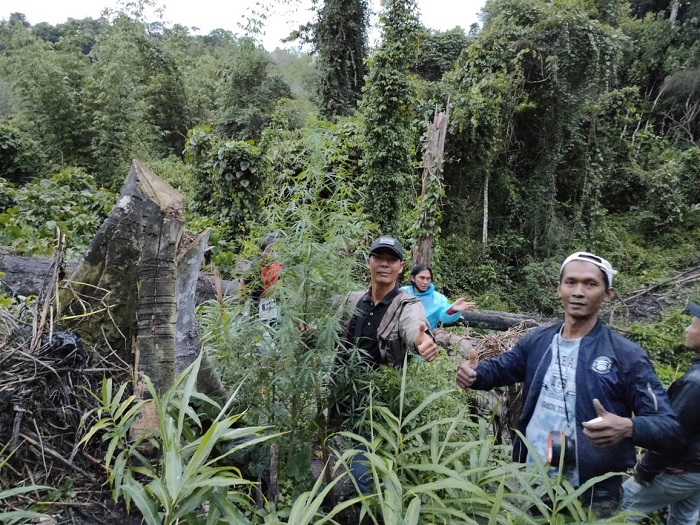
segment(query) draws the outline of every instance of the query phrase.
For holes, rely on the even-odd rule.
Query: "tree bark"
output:
[[[673,0],[671,6],[671,12],[669,20],[671,24],[675,24],[678,14],[680,6],[680,0]]]
[[[436,112],[433,122],[429,125],[424,156],[424,166],[422,176],[421,209],[417,229],[420,233],[412,252],[413,264],[422,264],[431,265],[433,245],[433,233],[440,222],[441,212],[439,199],[435,195],[441,196],[443,192],[443,179],[442,175],[444,158],[444,148],[447,128],[449,121],[449,100],[447,112]]]
[[[482,234],[482,244],[486,245],[488,242],[488,228],[489,206],[489,173],[487,172],[485,177],[483,195],[483,211]]]
[[[131,165],[136,179],[133,196],[141,199],[141,222],[140,241],[141,249],[138,273],[137,341],[136,372],[149,376],[158,391],[164,391],[173,383],[175,376],[175,339],[178,313],[177,296],[177,264],[178,246],[183,233],[184,225],[183,198],[179,193],[139,163],[135,162]]]
[[[503,312],[483,310],[475,312],[469,310],[462,313],[462,323],[475,328],[481,328],[500,331],[505,331],[513,327],[521,324],[525,328],[529,328],[553,323],[553,320],[536,316],[531,316],[514,314]]]
[[[176,370],[175,355],[180,352],[191,360],[191,354],[199,351],[200,344],[195,311],[195,293],[208,233],[195,236],[184,231],[183,197],[137,160],[133,162],[115,206],[96,234],[82,259],[61,286],[58,299],[59,319],[84,340],[99,348],[110,348],[128,365],[133,365],[137,379],[146,374],[159,392],[167,389],[173,382]],[[33,283],[36,279],[26,279],[24,283]],[[38,267],[43,271],[44,265],[39,263]],[[142,383],[137,389],[143,390]]]

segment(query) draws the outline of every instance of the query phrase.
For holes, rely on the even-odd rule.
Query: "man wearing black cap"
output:
[[[632,471],[633,476],[623,484],[623,509],[628,509],[647,514],[664,507],[668,507],[667,525],[695,525],[698,520],[700,504],[700,357],[696,356],[692,361],[690,368],[683,376],[672,384],[668,391],[672,407],[676,413],[682,429],[682,437],[668,453],[664,454],[648,451]],[[687,308],[692,317],[691,323],[685,330],[685,346],[700,356],[700,305],[689,302]],[[629,521],[641,521],[640,517],[631,517]]]
[[[383,364],[388,364],[399,367],[403,365],[404,356],[414,350],[427,361],[431,361],[438,355],[438,348],[428,330],[429,325],[421,301],[399,288],[397,281],[404,268],[403,250],[399,241],[389,236],[381,236],[371,244],[367,264],[370,274],[371,283],[370,290],[350,293],[347,297],[347,303],[356,306],[355,313],[345,323],[344,339],[352,345],[364,351],[366,361],[374,367]]]
[[[430,332],[424,308],[420,300],[399,288],[397,281],[404,268],[403,250],[399,241],[389,236],[381,236],[371,244],[367,264],[370,274],[370,287],[368,291],[349,292],[345,303],[354,309],[354,313],[345,320],[343,338],[345,344],[339,349],[336,360],[336,387],[347,380],[340,380],[340,370],[349,368],[352,347],[359,349],[364,363],[373,368],[386,364],[401,367],[406,356],[415,351],[427,361],[433,361],[438,354],[438,348]],[[350,460],[350,470],[357,483],[359,491],[366,494],[372,492],[372,481],[364,454],[358,454]],[[345,397],[356,389],[341,388],[335,392],[338,397],[332,401],[331,414],[332,419],[349,417],[353,411],[351,402]]]

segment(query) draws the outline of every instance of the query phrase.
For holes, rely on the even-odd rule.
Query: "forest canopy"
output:
[[[687,1],[489,0],[481,13],[482,27],[439,32],[420,26],[413,1],[391,1],[380,15],[381,39],[375,49],[367,44],[368,4],[363,0],[321,2],[316,20],[291,36],[311,44],[312,52],[266,51],[253,39],[220,29],[202,37],[184,26],[143,22],[137,9],[98,19],[71,20],[60,25],[30,24],[20,12],[0,21],[0,243],[22,254],[48,254],[54,223],[63,227],[76,258],[109,208],[110,192],[118,190],[132,158],[139,158],[186,195],[194,224],[213,226],[211,259],[226,276],[235,273],[236,259],[263,230],[292,230],[280,207],[286,197],[314,177],[333,177],[327,195],[342,195],[343,203],[322,198],[318,206],[336,209],[353,206],[352,216],[363,221],[364,239],[379,231],[395,234],[409,246],[430,238],[437,279],[445,289],[549,314],[555,306],[535,291],[551,285],[554,263],[574,248],[603,252],[621,269],[621,276],[661,276],[697,263],[700,215],[700,7]],[[447,109],[450,113],[440,176],[421,184],[428,126],[436,113]],[[361,246],[363,239],[347,239],[351,246]],[[321,144],[322,154],[315,154],[311,144]]]

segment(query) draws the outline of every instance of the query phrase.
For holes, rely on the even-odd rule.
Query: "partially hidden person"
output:
[[[700,504],[700,306],[696,303],[688,302],[687,309],[692,317],[690,325],[686,327],[684,343],[686,348],[696,353],[687,372],[680,378],[672,383],[668,391],[671,405],[677,416],[682,430],[682,439],[673,443],[673,447],[665,453],[647,451],[631,472],[632,477],[623,483],[623,495],[622,508],[631,510],[647,515],[661,508],[668,508],[667,525],[694,525],[698,523]],[[629,522],[641,521],[642,517],[638,515],[628,518]]]
[[[431,268],[424,264],[418,264],[412,268],[410,274],[411,284],[403,287],[401,289],[420,299],[425,309],[427,318],[431,329],[437,328],[440,324],[449,325],[456,323],[462,317],[462,313],[474,307],[476,303],[467,301],[463,298],[458,298],[454,303],[450,303],[446,296],[436,290],[433,281],[433,273]]]
[[[337,352],[333,376],[341,377],[343,368],[355,367],[354,373],[368,371],[383,365],[402,367],[406,358],[416,354],[428,361],[435,360],[439,350],[429,330],[429,325],[421,301],[399,288],[397,281],[404,268],[403,246],[392,236],[380,236],[370,246],[366,264],[370,274],[370,287],[366,290],[351,292],[346,296],[345,303],[351,313],[344,319],[341,337],[343,343]],[[361,493],[372,493],[371,477],[364,455],[359,453],[351,462],[350,469]],[[334,399],[330,409],[331,419],[342,419],[346,417],[350,403],[349,399]],[[358,351],[361,360],[359,364],[350,358],[353,351]],[[353,387],[338,390],[351,393],[357,390]]]

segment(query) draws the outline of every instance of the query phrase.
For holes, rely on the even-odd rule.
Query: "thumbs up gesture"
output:
[[[420,322],[419,329],[414,341],[415,347],[420,355],[427,361],[429,362],[433,360],[437,357],[439,351],[438,347],[424,322]]]
[[[583,433],[594,446],[605,447],[613,445],[626,438],[631,438],[633,433],[633,421],[629,418],[624,418],[607,411],[603,406],[598,399],[593,399],[593,405],[598,417],[582,423],[584,428]]]
[[[471,348],[469,356],[469,359],[462,362],[457,371],[457,378],[456,380],[459,387],[466,390],[470,388],[476,379],[477,375],[476,369],[478,365],[478,360],[475,348]]]

